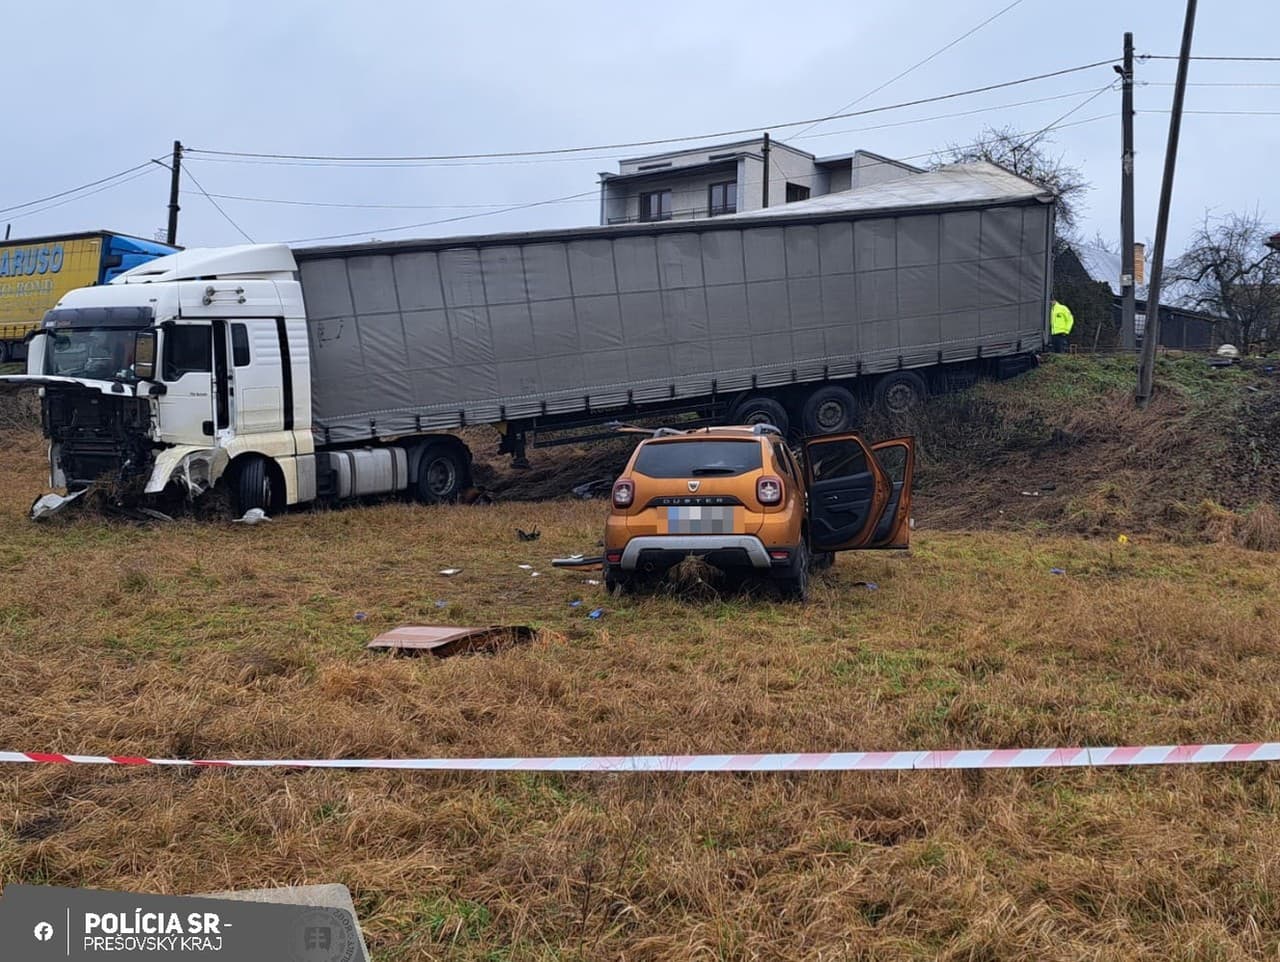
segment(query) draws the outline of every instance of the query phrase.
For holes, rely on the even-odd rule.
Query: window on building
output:
[[[736,212],[736,181],[727,181],[709,185],[709,215],[714,216]]]
[[[644,221],[658,221],[670,219],[672,215],[672,191],[668,189],[648,192],[642,192],[639,196],[639,220]]]
[[[809,199],[811,192],[809,187],[795,184],[787,182],[786,187],[786,202],[789,203]]]

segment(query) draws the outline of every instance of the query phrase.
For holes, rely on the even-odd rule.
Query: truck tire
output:
[[[783,405],[772,398],[765,396],[752,396],[742,401],[734,409],[730,419],[731,424],[740,425],[771,424],[779,429],[784,436],[789,433],[790,419]]]
[[[816,436],[840,433],[852,430],[858,421],[858,403],[851,391],[837,385],[823,385],[813,391],[805,401],[802,410],[802,425],[806,436]]]
[[[236,511],[241,516],[248,511],[256,507],[265,512],[272,510],[273,495],[271,474],[263,457],[251,457],[242,466],[237,474],[236,493]]]
[[[416,493],[419,501],[428,504],[455,502],[469,483],[469,466],[466,450],[461,445],[444,442],[435,442],[427,445],[419,459],[416,482]]]
[[[897,371],[883,376],[876,384],[873,394],[876,407],[883,414],[893,416],[914,413],[922,406],[928,396],[926,383],[921,376],[911,371]]]

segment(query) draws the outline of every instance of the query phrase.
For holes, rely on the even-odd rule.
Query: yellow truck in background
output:
[[[174,253],[177,247],[105,230],[83,233],[7,240],[0,244],[0,364],[23,356],[25,339],[41,322],[46,313],[70,290],[106,283],[119,274],[155,258]]]

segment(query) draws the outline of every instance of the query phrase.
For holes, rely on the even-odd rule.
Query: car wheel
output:
[[[603,571],[604,583],[607,593],[616,596],[630,593],[635,585],[634,579],[631,573],[623,571],[619,566],[606,564]]]
[[[774,578],[781,596],[785,600],[800,602],[806,601],[808,596],[810,565],[810,556],[806,545],[802,542],[795,551],[790,566]]]
[[[788,434],[790,427],[790,419],[783,405],[775,399],[764,396],[753,396],[742,401],[734,408],[731,418],[731,423],[737,425],[773,424],[784,436]]]
[[[876,385],[874,391],[874,400],[877,407],[883,414],[893,416],[915,413],[928,397],[927,385],[921,376],[911,371],[900,371],[883,376]]]
[[[465,450],[458,445],[438,442],[428,445],[423,452],[418,465],[416,491],[418,499],[427,504],[454,502],[468,485],[468,466]]]
[[[802,410],[802,423],[806,436],[816,436],[840,433],[852,430],[857,422],[858,404],[853,394],[845,388],[837,385],[825,385],[814,390],[805,401]]]

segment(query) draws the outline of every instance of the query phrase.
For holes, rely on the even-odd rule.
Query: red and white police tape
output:
[[[360,759],[249,759],[193,760],[0,751],[0,764],[21,763],[102,765],[323,769],[383,769],[432,771],[533,772],[731,772],[872,771],[1107,767],[1280,761],[1280,742],[1115,747],[864,752],[477,758]]]

